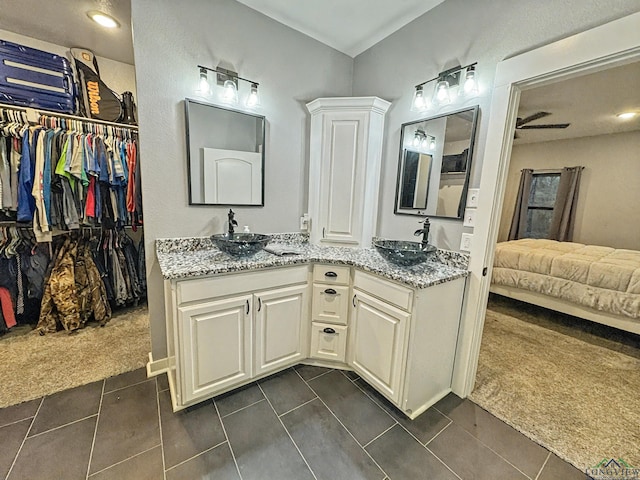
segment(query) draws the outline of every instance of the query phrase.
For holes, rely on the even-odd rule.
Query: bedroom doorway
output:
[[[460,369],[454,377],[458,387],[482,406],[483,398],[474,397],[472,393],[475,383],[485,316],[489,318],[493,312],[487,313],[487,302],[496,242],[504,229],[504,224],[511,221],[511,213],[503,210],[503,204],[508,196],[510,168],[514,146],[514,128],[521,119],[551,110],[556,117],[558,110],[543,105],[550,99],[536,98],[542,103],[526,105],[528,100],[535,100],[536,91],[566,82],[579,82],[581,77],[601,71],[623,67],[639,60],[640,52],[640,37],[637,32],[640,25],[640,15],[636,14],[503,62],[498,67],[492,106],[492,116],[488,137],[480,191],[495,193],[486,197],[480,196],[480,208],[470,266],[472,273],[458,358]],[[575,430],[576,435],[558,439],[555,432],[543,429],[525,432],[583,470],[591,462],[595,465],[601,458],[591,458],[593,451],[572,456],[576,450],[575,445],[591,445],[594,432]],[[506,370],[524,354],[530,353],[541,358],[540,364],[528,373],[530,379],[551,371],[552,345],[553,338],[544,336],[550,332],[544,329],[533,333],[536,341],[528,345],[522,344],[515,348],[506,341],[490,354],[511,359],[502,367]],[[580,417],[563,398],[554,398],[558,383],[567,380],[544,374],[537,388],[547,393],[552,402],[557,402],[551,414],[576,423]],[[637,438],[624,438],[625,426],[620,429],[613,425],[609,432],[597,432],[612,447],[604,453],[629,458],[638,463],[635,452],[624,450],[631,445],[639,445]],[[510,407],[519,402],[512,394],[498,399],[498,406],[504,407],[502,412],[491,412],[518,428],[524,429],[516,417]],[[578,348],[574,354],[575,369],[569,374],[579,375],[580,367],[606,362],[586,353],[587,349]],[[588,396],[600,381],[597,376],[589,377],[584,373],[585,381],[577,386],[577,395]],[[494,385],[485,392],[485,400],[488,396],[499,397],[503,393],[499,386]],[[576,105],[565,96],[555,103],[560,107]],[[499,305],[498,310],[520,309],[524,307],[517,305]],[[514,335],[503,329],[497,336],[503,339]],[[607,418],[615,418],[618,412],[611,411]],[[511,173],[519,173],[519,167],[513,166]],[[637,370],[631,370],[632,376],[637,380]],[[570,347],[563,343],[562,350],[569,351]],[[492,158],[499,159],[495,162],[486,161]],[[548,444],[551,437],[556,444]],[[527,112],[524,107],[532,107]]]

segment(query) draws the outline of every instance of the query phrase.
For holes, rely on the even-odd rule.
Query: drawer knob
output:
[[[331,288],[328,288],[324,290],[324,293],[327,294],[331,295],[335,295],[337,294],[336,290]]]
[[[327,327],[323,329],[323,332],[327,334],[334,334],[336,333],[334,329],[332,328]]]
[[[326,277],[335,278],[337,277],[337,273],[336,273],[332,271],[329,271],[324,274]]]

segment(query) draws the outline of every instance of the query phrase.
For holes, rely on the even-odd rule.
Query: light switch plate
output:
[[[473,234],[469,233],[463,233],[461,236],[460,250],[463,251],[470,252],[471,250],[472,241],[473,237]]]
[[[467,203],[467,207],[477,208],[478,206],[479,189],[477,188],[470,188],[469,190],[468,188]]]
[[[468,227],[474,227],[475,225],[475,219],[477,210],[473,208],[467,208],[465,211],[464,217],[464,221],[463,226]]]

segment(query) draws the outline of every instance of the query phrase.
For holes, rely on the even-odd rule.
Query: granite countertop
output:
[[[209,241],[208,237],[165,239],[156,239],[156,253],[161,271],[165,279],[180,279],[234,272],[238,272],[301,264],[318,263],[354,266],[368,272],[417,288],[424,288],[467,276],[468,257],[464,254],[442,250],[436,252],[434,261],[430,261],[410,267],[403,267],[392,264],[385,259],[373,248],[358,248],[321,246],[307,243],[305,235],[295,234],[274,234],[267,248],[274,251],[283,250],[295,250],[298,254],[286,255],[277,255],[263,250],[248,258],[234,258],[219,250]]]

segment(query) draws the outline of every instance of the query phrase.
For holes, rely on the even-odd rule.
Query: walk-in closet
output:
[[[78,96],[74,112],[23,105],[4,90],[0,99],[0,359],[1,407],[60,391],[144,366],[150,351],[141,186],[141,163],[138,146],[138,128],[134,119],[107,121],[94,118],[81,110]],[[96,56],[100,59],[101,75],[113,90],[116,97],[124,99],[123,90],[136,92],[133,66]],[[0,40],[29,46],[56,55],[69,57],[69,48],[0,29]]]

